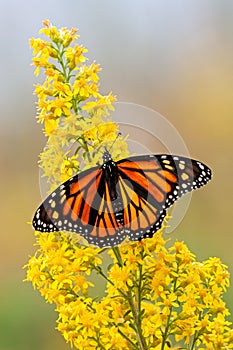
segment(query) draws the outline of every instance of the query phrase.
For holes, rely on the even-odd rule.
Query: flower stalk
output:
[[[146,350],[148,349],[146,343],[146,342],[143,336],[141,326],[141,315],[140,308],[137,309],[135,305],[136,305],[135,300],[134,300],[131,288],[129,286],[129,288],[126,294],[123,293],[127,301],[129,306],[132,313],[134,323],[134,327],[138,340],[139,345],[141,350]],[[122,268],[123,264],[119,248],[117,247],[113,247],[112,249],[116,257],[118,265]],[[140,291],[139,293],[138,302],[138,303],[139,308],[141,304]]]

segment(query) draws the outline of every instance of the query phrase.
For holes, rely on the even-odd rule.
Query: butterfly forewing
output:
[[[120,175],[122,179],[122,192],[127,194],[123,196],[125,219],[125,223],[129,228],[130,236],[134,239],[139,239],[152,236],[161,226],[163,220],[166,214],[166,209],[170,207],[177,199],[187,192],[202,186],[208,182],[211,177],[211,173],[209,168],[200,162],[183,157],[164,155],[150,155],[146,156],[135,156],[125,160],[121,160],[117,163]],[[130,182],[132,187],[131,194],[124,182],[126,179]],[[132,197],[125,200],[127,195]]]

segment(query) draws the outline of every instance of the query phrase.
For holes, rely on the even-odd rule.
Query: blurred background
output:
[[[233,147],[233,124],[232,120],[233,104],[233,2],[229,0],[183,0],[106,1],[55,0],[7,1],[1,0],[0,23],[1,62],[0,69],[1,78],[0,153],[1,209],[0,282],[0,350],[64,350],[69,348],[55,329],[56,315],[51,305],[47,305],[37,292],[33,290],[30,284],[21,282],[26,277],[22,267],[27,261],[28,255],[33,253],[34,236],[31,227],[27,224],[41,200],[39,189],[37,158],[46,143],[39,126],[35,120],[35,99],[33,87],[37,80],[30,65],[31,55],[28,43],[30,37],[37,36],[43,20],[49,18],[55,26],[78,27],[81,41],[89,50],[90,61],[95,60],[104,68],[101,74],[101,93],[108,93],[111,89],[119,100],[144,105],[157,111],[170,121],[182,136],[192,157],[202,160],[213,169],[214,178],[209,185],[194,194],[186,216],[171,237],[185,241],[199,261],[217,255],[228,266],[233,277],[233,261],[232,257],[233,233],[231,220],[233,188],[232,181]],[[233,286],[228,291],[225,298],[233,316]],[[143,135],[140,141],[143,145]]]

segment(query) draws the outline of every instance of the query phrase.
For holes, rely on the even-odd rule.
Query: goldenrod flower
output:
[[[99,344],[105,348],[110,345],[116,349],[127,348],[131,349],[131,344],[138,344],[140,338],[144,339],[148,349],[154,348],[165,349],[167,344],[175,339],[177,345],[181,342],[196,349],[202,344],[204,349],[208,349],[209,344],[221,344],[217,348],[222,349],[226,346],[231,346],[232,332],[231,323],[225,319],[229,312],[221,298],[225,284],[229,281],[226,268],[219,260],[214,271],[206,273],[206,267],[212,266],[211,259],[203,263],[198,263],[193,255],[183,243],[176,242],[171,248],[167,248],[160,231],[151,239],[145,240],[142,245],[137,243],[126,243],[118,248],[108,250],[114,262],[109,268],[108,272],[104,272],[102,249],[81,245],[74,234],[50,233],[42,233],[37,236],[38,249],[35,255],[31,257],[27,265],[27,278],[41,293],[47,301],[55,303],[59,314],[58,328],[63,334],[66,340],[78,349],[85,348],[88,340],[92,341],[93,349],[98,348]],[[93,270],[107,281],[106,296],[95,300],[89,294],[94,285],[88,278]],[[195,269],[197,276],[189,283],[182,283],[194,272],[193,265],[199,265]],[[189,255],[190,261],[185,266],[179,265],[181,261],[186,260]],[[223,288],[218,284],[218,280],[224,278]],[[176,248],[179,243],[182,247],[177,256]],[[213,287],[217,288],[217,295],[211,295]],[[138,325],[135,329],[131,327],[134,322]],[[175,268],[178,275],[172,275]],[[207,296],[203,298],[199,295],[204,295],[203,290]]]
[[[93,349],[111,350],[136,349],[140,350],[195,349],[221,350],[233,348],[233,331],[228,320],[229,312],[222,297],[229,285],[229,273],[226,266],[216,257],[199,263],[184,242],[176,242],[168,248],[168,241],[163,239],[163,228],[150,239],[146,239],[141,242],[128,242],[111,249],[102,249],[90,246],[77,234],[70,234],[62,232],[42,233],[35,233],[37,250],[27,263],[27,275],[26,280],[31,282],[34,288],[38,289],[46,301],[54,304],[58,313],[57,328],[69,344],[79,350]],[[40,156],[39,164],[48,180],[51,190],[80,170],[80,164],[84,162],[82,169],[94,166],[101,161],[103,147],[111,148],[111,154],[115,160],[129,156],[125,137],[118,136],[118,126],[112,121],[110,116],[115,98],[111,93],[103,97],[99,91],[99,65],[95,63],[86,66],[86,49],[77,43],[78,37],[76,29],[56,28],[46,19],[41,32],[47,40],[31,39],[30,43],[33,50],[33,63],[36,67],[35,75],[44,69],[45,79],[44,84],[37,84],[35,90],[38,100],[38,122],[42,123],[47,140],[47,144]],[[93,275],[97,274],[105,283],[105,295],[96,295]],[[106,269],[106,250],[112,262]]]
[[[76,173],[79,169],[78,151],[83,149],[83,160],[87,167],[94,165],[101,160],[101,153],[98,152],[100,146],[107,146],[115,140],[118,129],[116,125],[105,118],[109,116],[109,110],[113,110],[112,104],[115,100],[112,94],[104,96],[100,94],[98,85],[100,68],[98,64],[94,62],[89,65],[85,65],[87,59],[84,55],[88,50],[76,42],[79,37],[75,28],[70,29],[64,28],[58,29],[51,24],[49,20],[44,20],[45,27],[39,31],[50,40],[46,41],[39,38],[30,40],[30,44],[33,49],[33,64],[37,67],[35,73],[37,76],[43,68],[45,75],[45,80],[43,84],[37,84],[35,88],[35,93],[38,98],[38,113],[37,117],[39,122],[44,124],[44,131],[48,139],[47,145],[44,152],[40,155],[41,160],[40,165],[48,179],[48,181],[54,188],[61,182]],[[121,153],[128,154],[126,142],[120,137],[112,149],[113,155],[117,155],[121,146]],[[71,148],[76,142],[76,152],[75,159],[77,162],[75,166],[67,165],[72,156],[69,150],[62,148],[65,146]],[[91,130],[95,130],[95,136],[87,137]],[[88,115],[85,119],[83,116],[83,111],[87,111]],[[91,101],[85,102],[90,99]]]

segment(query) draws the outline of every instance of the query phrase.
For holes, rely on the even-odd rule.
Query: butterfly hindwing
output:
[[[53,192],[48,196],[36,212],[33,221],[33,225],[36,230],[41,231],[48,231],[68,230],[70,226],[75,232],[79,225],[84,221],[86,225],[88,224],[87,215],[90,209],[89,202],[93,195],[91,192],[87,193],[89,189],[95,185],[99,180],[98,168],[96,167],[76,175],[61,185]],[[85,200],[88,194],[88,199],[86,202]],[[86,215],[81,215],[82,212]]]

